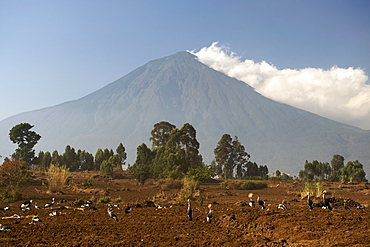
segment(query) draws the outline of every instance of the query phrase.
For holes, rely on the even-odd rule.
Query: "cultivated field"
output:
[[[22,192],[24,200],[11,203],[0,200],[1,209],[9,205],[9,211],[0,210],[1,224],[11,227],[10,231],[0,231],[0,246],[370,246],[370,212],[367,206],[370,205],[370,185],[365,183],[355,184],[325,183],[324,187],[328,192],[327,197],[333,199],[333,211],[321,208],[321,198],[314,198],[315,208],[310,211],[305,198],[301,198],[300,193],[303,189],[305,183],[293,182],[267,181],[268,188],[257,190],[220,189],[220,180],[214,180],[200,185],[203,204],[193,200],[194,221],[189,221],[186,213],[187,201],[178,199],[179,189],[171,189],[165,184],[160,185],[150,181],[143,186],[139,185],[124,172],[114,179],[100,176],[93,172],[77,172],[71,174],[70,182],[61,193],[49,193],[44,174],[35,175],[32,181]],[[258,193],[267,206],[263,211],[259,205],[254,208],[248,206],[248,193],[253,193],[255,201]],[[22,211],[19,207],[22,202],[32,199],[41,208]],[[108,198],[112,204],[119,204],[119,208],[113,207],[113,211],[119,219],[118,223],[108,216],[107,210]],[[208,204],[212,204],[213,214],[213,221],[210,223],[204,222],[208,211]],[[81,207],[81,203],[86,200],[101,201],[89,207]],[[284,200],[288,202],[286,210],[278,209],[277,205]],[[49,203],[54,196],[56,201],[52,207],[44,208],[45,203]],[[148,207],[143,201],[153,201],[157,207]],[[124,212],[125,206],[132,206],[133,210],[129,213]],[[31,223],[32,216],[38,216],[41,221]],[[351,210],[344,210],[343,205],[344,199]],[[364,210],[355,207],[360,204],[366,206]],[[49,216],[55,209],[59,215]],[[91,185],[83,185],[87,180],[91,181]],[[66,199],[66,202],[59,204],[60,199]],[[166,208],[158,208],[159,205],[170,207]]]

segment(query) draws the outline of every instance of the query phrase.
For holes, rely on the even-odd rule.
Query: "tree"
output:
[[[236,169],[236,176],[237,178],[241,178],[245,176],[245,164],[249,161],[250,155],[245,151],[245,147],[240,143],[237,136],[235,136],[233,141],[232,143],[233,153],[232,157],[234,165]]]
[[[145,181],[151,177],[151,169],[152,161],[154,157],[154,153],[147,147],[145,143],[142,143],[141,145],[137,147],[137,157],[135,163],[130,167],[130,171],[134,178],[136,178],[143,185]]]
[[[126,162],[127,156],[127,152],[126,154],[125,148],[122,143],[119,143],[119,144],[116,149],[117,155],[118,153],[119,161],[119,165],[122,169],[122,166],[124,166]]]
[[[168,140],[169,140],[170,134],[175,127],[176,129],[176,126],[169,123],[170,122],[163,121],[159,123],[157,123],[155,124],[153,129],[151,132],[150,142],[151,140],[152,142],[152,147],[158,147],[165,146]]]
[[[95,168],[96,167],[100,169],[100,166],[101,164],[105,159],[103,150],[99,148],[96,153],[95,156],[95,161],[94,159],[95,164]]]
[[[357,160],[355,161],[348,161],[346,165],[339,170],[340,177],[342,182],[366,182],[366,174],[364,170],[363,169],[363,165]]]
[[[45,152],[40,151],[38,156],[39,162],[38,167],[39,165],[39,169],[41,169],[45,171],[49,169],[50,166],[52,161],[52,157],[49,151]]]
[[[214,150],[215,158],[215,160],[217,164],[220,168],[215,170],[222,170],[222,174],[217,175],[221,175],[226,179],[233,177],[233,170],[234,168],[232,158],[232,150],[233,152],[232,143],[232,139],[230,135],[228,134],[224,134],[221,138],[216,147]]]
[[[344,167],[344,158],[342,155],[336,154],[335,154],[332,159],[330,163],[331,163],[331,167],[332,169],[330,177],[331,182],[332,181],[339,181],[340,179],[340,175],[339,170]]]
[[[52,161],[51,163],[58,166],[62,166],[63,162],[63,157],[60,155],[59,154],[57,150],[54,150],[52,154]]]
[[[278,170],[276,170],[275,175],[276,173],[276,177],[280,177],[281,176],[281,172]]]
[[[217,175],[222,175],[225,179],[234,177],[234,174],[239,178],[246,176],[246,170],[250,157],[250,155],[245,151],[245,147],[240,143],[236,135],[233,140],[229,134],[224,134],[221,138],[214,150],[215,160],[217,164],[215,168],[216,173],[221,170],[222,174]]]
[[[246,175],[248,177],[256,177],[260,176],[260,173],[259,168],[257,164],[257,163],[249,161],[248,161],[245,167],[247,168]]]
[[[103,161],[100,166],[100,172],[107,175],[112,175],[113,173],[113,167],[111,163],[107,160],[103,160]]]
[[[96,167],[95,166],[94,159],[93,155],[88,152],[84,150],[82,150],[84,151],[78,150],[77,154],[79,159],[80,165],[79,164],[79,169],[84,170],[89,170],[89,171],[93,170],[97,170],[100,168]]]
[[[77,171],[80,166],[80,161],[78,156],[74,148],[70,147],[70,145],[67,145],[65,149],[65,151],[63,155],[62,154],[63,160],[63,164],[61,165],[66,165],[66,168],[68,168],[70,172],[71,171]]]
[[[137,159],[133,166],[130,167],[130,171],[134,177],[138,179],[140,183],[144,183],[146,179],[150,178],[157,179],[169,178],[178,179],[183,178],[188,172],[201,171],[203,175],[199,176],[203,178],[206,174],[210,173],[205,169],[205,166],[202,161],[202,157],[199,153],[199,149],[200,145],[196,138],[196,129],[190,124],[186,122],[180,130],[167,122],[162,122],[157,124],[152,132],[152,137],[150,138],[153,142],[153,146],[151,151],[143,142],[137,149]]]
[[[330,163],[331,163],[332,168],[333,172],[335,172],[342,168],[343,166],[344,168],[344,157],[342,155],[336,154],[335,154],[332,159]]]
[[[10,140],[14,143],[18,144],[18,147],[13,155],[13,157],[19,158],[19,160],[24,161],[27,166],[34,164],[33,161],[35,157],[35,152],[34,147],[40,139],[42,137],[34,131],[31,130],[34,126],[28,123],[22,123],[17,125],[16,125],[10,130],[9,134]]]

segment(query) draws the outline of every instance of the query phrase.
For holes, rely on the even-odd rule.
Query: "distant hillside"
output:
[[[370,132],[336,122],[296,108],[270,100],[257,93],[248,85],[214,70],[197,61],[194,56],[186,52],[179,53],[150,62],[112,83],[82,98],[55,106],[20,114],[4,120],[0,122],[0,155],[6,156],[12,153],[16,147],[9,141],[8,133],[13,125],[26,121],[36,126],[34,130],[42,136],[36,150],[51,151],[56,150],[63,152],[66,145],[70,145],[76,149],[86,150],[94,154],[98,148],[116,148],[120,141],[126,146],[129,164],[135,162],[137,146],[144,142],[150,146],[149,137],[154,124],[164,120],[181,127],[187,121],[196,128],[204,161],[209,164],[213,158],[213,151],[222,135],[226,133],[237,137],[251,155],[252,161],[268,166],[271,172],[279,171],[296,174],[303,167],[305,160],[330,161],[334,154],[341,154],[347,160],[359,160],[370,174]]]

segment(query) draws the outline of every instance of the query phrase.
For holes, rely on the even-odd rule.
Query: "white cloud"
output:
[[[197,56],[199,61],[218,71],[245,82],[254,88],[258,92],[271,99],[297,107],[337,121],[349,124],[366,129],[370,129],[370,85],[366,84],[368,77],[363,70],[356,68],[339,68],[335,66],[328,70],[317,68],[293,69],[282,69],[280,70],[273,65],[263,61],[259,63],[246,59],[244,61],[227,47],[221,46],[216,42],[210,46],[202,48],[199,52],[190,52]]]

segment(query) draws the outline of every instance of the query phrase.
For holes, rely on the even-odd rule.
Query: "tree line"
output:
[[[330,162],[320,162],[316,160],[310,162],[306,161],[303,170],[300,170],[299,175],[300,179],[312,180],[325,181],[329,181],[354,182],[367,182],[366,174],[361,163],[357,160],[353,161],[348,161],[346,165],[344,165],[344,156],[337,154],[335,154]]]
[[[179,179],[188,176],[201,180],[216,176],[227,179],[238,178],[247,178],[251,179],[260,178],[268,179],[269,170],[266,165],[260,165],[250,160],[250,155],[239,141],[237,135],[233,138],[228,134],[223,134],[214,150],[214,159],[209,166],[205,164],[199,151],[200,145],[196,137],[196,130],[191,124],[185,123],[180,129],[165,120],[154,125],[150,139],[152,145],[151,149],[144,143],[138,146],[136,160],[129,170],[134,178],[143,183],[150,178],[157,180],[167,178]],[[122,143],[117,146],[115,152],[111,149],[98,149],[95,155],[83,150],[76,150],[68,144],[63,154],[59,154],[56,149],[53,153],[40,151],[36,157],[34,147],[41,138],[39,134],[32,130],[34,126],[28,123],[22,123],[13,127],[9,133],[10,140],[19,145],[11,157],[24,162],[25,167],[47,170],[51,164],[59,166],[64,166],[71,171],[86,170],[99,170],[105,174],[112,174],[114,167],[122,168],[126,163],[127,154]],[[330,163],[315,160],[311,162],[305,161],[304,169],[299,172],[299,178],[309,180],[355,182],[367,181],[363,165],[358,161],[349,161],[344,166],[344,157],[336,153]],[[291,179],[290,176],[277,170],[276,173],[277,179]]]
[[[143,143],[137,147],[137,154],[135,163],[129,167],[131,173],[140,183],[144,183],[147,179],[151,178],[156,180],[160,179],[169,178],[178,179],[182,178],[186,175],[191,175],[199,177],[209,177],[212,175],[212,171],[203,162],[201,154],[199,152],[200,145],[196,138],[196,130],[191,124],[185,123],[182,128],[176,128],[176,126],[163,120],[162,122],[156,123],[151,133],[150,141],[152,142],[152,148],[147,147],[146,143]]]
[[[152,148],[147,147],[143,142],[137,149],[137,158],[134,164],[130,168],[131,174],[143,184],[148,178],[157,179],[169,178],[178,179],[187,176],[192,176],[198,179],[204,179],[216,176],[222,177],[226,179],[233,178],[258,177],[267,177],[268,173],[268,166],[259,166],[254,162],[249,161],[250,155],[245,151],[245,147],[241,144],[235,135],[234,141],[229,134],[223,134],[214,151],[215,157],[210,166],[206,165],[202,162],[202,157],[199,153],[199,143],[196,138],[196,130],[191,124],[187,123],[179,130],[176,126],[166,121],[163,121],[154,125],[150,139],[152,143]]]
[[[240,143],[236,135],[233,140],[229,134],[224,134],[221,138],[214,150],[215,158],[210,166],[215,170],[215,174],[226,179],[233,178],[249,178],[258,177],[267,178],[269,171],[266,165],[264,166],[258,166],[257,163],[250,161],[250,155],[245,151],[245,147]]]
[[[116,149],[116,153],[111,149],[98,149],[94,157],[94,155],[84,150],[76,150],[68,144],[66,147],[64,153],[60,154],[56,150],[51,153],[48,151],[40,151],[38,155],[35,155],[34,147],[41,138],[39,134],[32,130],[34,126],[28,123],[22,123],[14,126],[9,133],[9,137],[12,142],[19,146],[11,156],[12,159],[16,159],[22,161],[28,169],[34,168],[32,169],[48,170],[51,164],[59,166],[65,166],[69,171],[88,170],[99,170],[105,174],[111,174],[115,167],[121,167],[126,164],[127,155],[125,148],[121,142]]]

